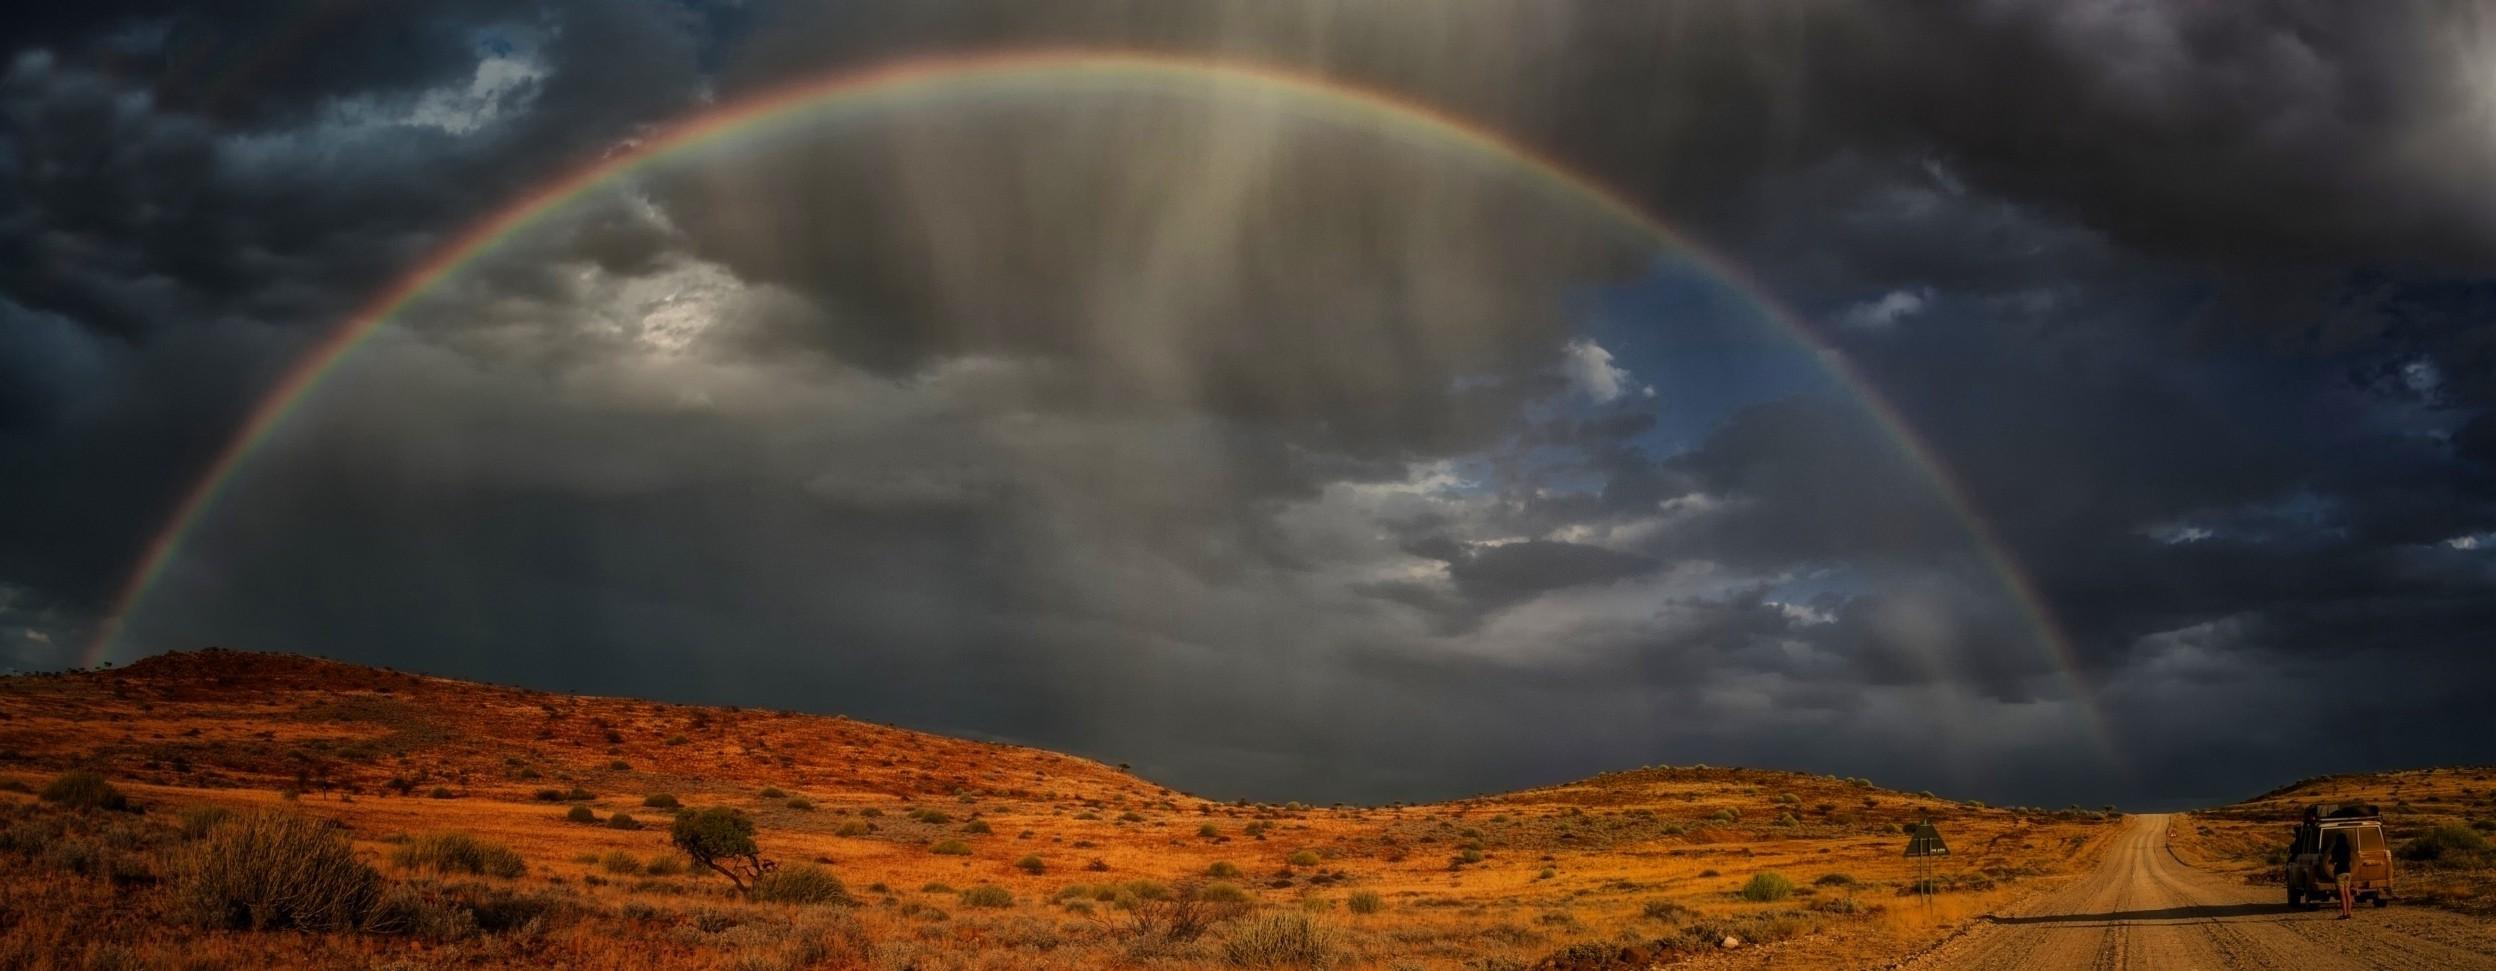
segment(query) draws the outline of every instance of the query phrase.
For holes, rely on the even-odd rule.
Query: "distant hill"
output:
[[[212,788],[255,787],[375,793],[395,786],[427,790],[447,786],[463,795],[524,799],[552,778],[588,783],[632,777],[636,785],[698,790],[714,786],[809,785],[845,795],[911,799],[971,794],[1074,799],[1161,798],[1172,792],[1097,762],[1033,748],[964,740],[833,716],[572,695],[399,672],[297,655],[211,649],[155,655],[118,670],[0,678],[0,748],[20,764],[56,769],[82,764],[148,783]]]

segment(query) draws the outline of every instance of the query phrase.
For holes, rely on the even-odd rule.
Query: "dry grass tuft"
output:
[[[843,883],[827,869],[815,865],[799,864],[765,873],[754,882],[751,892],[753,899],[768,902],[806,904],[845,904],[853,902]]]
[[[521,876],[527,868],[520,856],[508,847],[461,832],[443,832],[423,835],[410,840],[393,854],[393,862],[403,868],[448,875],[466,874],[510,878]]]
[[[1304,914],[1274,913],[1243,923],[1223,938],[1221,951],[1225,961],[1236,966],[1254,968],[1323,968],[1338,960],[1340,948],[1335,931]]]

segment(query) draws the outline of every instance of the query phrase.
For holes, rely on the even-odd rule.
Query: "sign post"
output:
[[[1941,835],[1928,818],[1917,823],[1913,828],[1904,855],[1917,861],[1917,889],[1928,907],[1934,889],[1932,873],[1934,858],[1948,855],[1949,850]]]

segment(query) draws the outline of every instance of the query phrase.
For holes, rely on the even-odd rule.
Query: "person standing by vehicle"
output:
[[[2350,919],[2353,914],[2352,872],[2353,858],[2353,840],[2346,833],[2335,833],[2330,852],[2331,867],[2336,881],[2341,911],[2338,919]]]

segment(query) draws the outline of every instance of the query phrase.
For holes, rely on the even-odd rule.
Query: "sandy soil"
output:
[[[2339,921],[2336,907],[2311,910],[2287,907],[2277,886],[2253,885],[2186,865],[2169,848],[2169,816],[2143,815],[2129,818],[2090,876],[1987,918],[1984,924],[1906,966],[1921,969],[2154,969],[2291,968],[2307,971],[2350,969],[2496,969],[2496,924],[2396,903],[2386,910],[2361,905],[2354,920]]]

